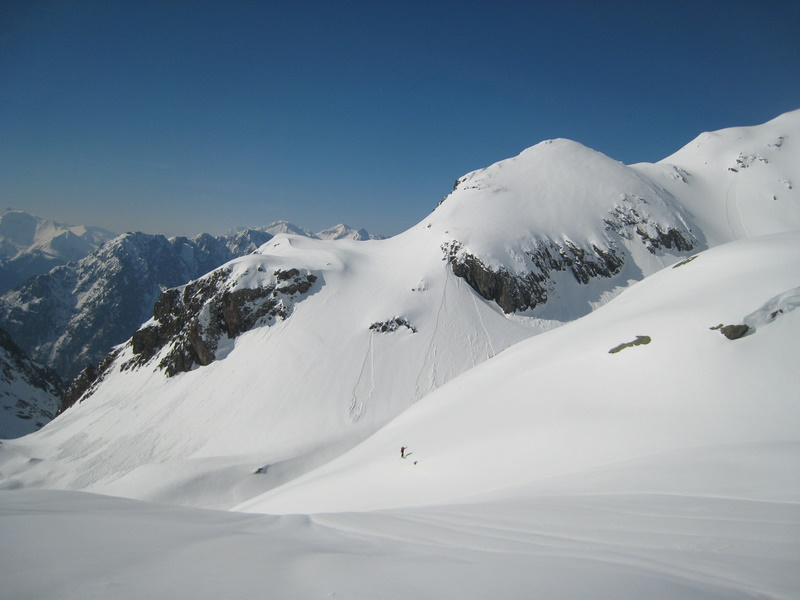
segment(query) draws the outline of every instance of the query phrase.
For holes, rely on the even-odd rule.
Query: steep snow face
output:
[[[18,347],[7,333],[0,329],[0,438],[16,438],[30,433],[40,428],[55,416],[62,391],[62,384],[56,373],[35,363]]]
[[[99,227],[71,226],[33,216],[25,212],[9,209],[0,214],[0,260],[3,264],[3,276],[0,280],[0,294],[31,277],[45,272],[56,266],[81,259],[116,235]]]
[[[782,231],[800,230],[800,189],[798,185],[800,158],[800,109],[782,115],[763,125],[731,128],[703,134],[674,154],[655,164],[639,164],[632,167],[677,198],[692,216],[692,220],[704,233],[711,245]]]
[[[635,285],[589,316],[521,343],[438,389],[355,449],[335,461],[240,508],[260,512],[312,512],[355,511],[462,501],[473,498],[520,496],[549,489],[564,491],[556,477],[564,477],[571,492],[581,489],[582,473],[610,463],[661,454],[665,465],[680,454],[683,458],[716,455],[715,461],[741,465],[744,445],[792,443],[796,449],[800,411],[797,399],[796,351],[800,325],[797,275],[800,271],[800,234],[793,232],[733,243],[701,253],[692,261],[663,271]],[[691,477],[693,493],[702,492],[704,484],[711,493],[753,493],[752,484],[719,473],[706,482]],[[690,480],[646,474],[644,470],[637,475],[640,490],[676,490]],[[720,334],[720,324],[748,324],[748,334],[733,341]],[[796,450],[774,453],[770,470],[798,460]],[[785,499],[774,482],[760,490],[762,498]],[[598,485],[618,486],[593,473]],[[407,459],[400,459],[399,447],[407,447]]]

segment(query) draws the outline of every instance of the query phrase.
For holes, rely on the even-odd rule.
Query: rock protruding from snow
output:
[[[288,317],[295,302],[310,290],[317,277],[310,273],[300,273],[298,269],[278,270],[257,279],[255,287],[239,287],[231,269],[223,268],[177,289],[171,289],[161,294],[154,307],[153,320],[133,334],[130,343],[133,358],[123,365],[123,369],[140,367],[158,356],[158,367],[170,376],[191,370],[196,365],[203,366],[215,361],[223,339],[231,340],[258,325],[268,325]]]
[[[395,317],[385,321],[372,323],[369,329],[378,333],[390,333],[396,331],[402,327],[407,329],[413,333],[417,333],[417,329],[411,325],[405,317]]]

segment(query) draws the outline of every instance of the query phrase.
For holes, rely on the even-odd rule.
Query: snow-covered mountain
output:
[[[24,568],[40,545],[30,531],[52,531],[45,553],[86,577],[73,596],[122,583],[132,596],[175,597],[168,582],[176,570],[187,575],[193,596],[263,597],[265,586],[277,597],[526,597],[532,590],[552,598],[596,597],[701,598],[793,597],[800,568],[797,466],[800,462],[795,358],[800,324],[800,196],[794,183],[800,175],[800,110],[761,125],[704,134],[663,162],[626,166],[569,140],[551,140],[458,180],[454,190],[421,224],[389,240],[335,242],[279,233],[256,251],[160,295],[149,321],[70,391],[75,404],[36,434],[0,444],[0,489],[0,512],[10,557],[5,584],[18,596],[53,597],[68,575],[27,576]],[[75,544],[69,532],[85,532],[88,506],[149,560],[132,570],[129,553],[116,559],[94,550],[104,538],[91,530],[80,544],[93,556],[90,569],[63,550]],[[276,517],[194,511],[36,489],[87,491],[176,504],[287,514]]]
[[[370,240],[385,239],[385,237],[373,234],[362,228],[356,229],[344,224],[339,224],[332,227],[316,233],[315,236],[320,239],[336,240],[340,239],[361,240],[359,241]]]
[[[246,229],[228,237],[214,237],[205,233],[191,239],[180,237],[168,239],[160,235],[129,233],[117,237],[79,261],[58,267],[29,281],[0,297],[0,321],[21,347],[40,363],[49,365],[66,379],[70,379],[85,367],[99,363],[111,347],[127,339],[152,313],[153,304],[164,289],[185,283],[206,273],[237,256],[248,254],[272,237],[267,233]]]
[[[712,246],[739,238],[742,231],[779,232],[794,228],[800,213],[797,191],[782,183],[795,177],[800,111],[758,127],[733,129],[710,135],[721,142],[674,155],[672,163],[626,166],[572,141],[545,141],[515,157],[460,178],[452,194],[422,223],[401,235],[381,241],[331,243],[297,235],[278,235],[254,253],[233,261],[194,282],[160,295],[152,319],[70,395],[79,402],[37,437],[60,454],[57,466],[45,461],[59,487],[100,490],[146,498],[209,506],[230,506],[280,484],[354,446],[445,383],[519,341],[590,313],[633,283]],[[751,175],[729,171],[728,157],[759,156],[749,168],[776,197],[732,198],[731,178]],[[213,468],[225,485],[197,490],[211,467],[200,457],[213,458]],[[256,465],[271,465],[269,472],[255,481],[244,476]],[[102,431],[102,436],[76,436],[77,432]],[[725,218],[738,206],[737,220]],[[761,202],[762,210],[743,208]]]
[[[289,222],[281,220],[282,221],[276,221],[267,225],[258,227],[256,229],[274,236],[280,234],[287,234],[298,235],[306,237],[317,237],[310,230],[300,227]]]
[[[17,438],[37,430],[50,421],[56,415],[63,390],[63,384],[55,372],[34,362],[16,345],[7,332],[0,329],[0,438]]]
[[[79,260],[98,248],[117,235],[98,227],[64,225],[53,221],[33,216],[20,210],[7,209],[0,214],[0,294],[8,290],[35,275],[47,272],[56,266]]]
[[[272,235],[285,234],[299,235],[316,239],[331,240],[346,239],[363,241],[366,240],[385,239],[384,236],[375,235],[368,232],[364,229],[356,229],[344,224],[339,224],[316,233],[314,233],[309,230],[285,221],[277,221],[268,225],[256,228],[260,231],[268,232]]]

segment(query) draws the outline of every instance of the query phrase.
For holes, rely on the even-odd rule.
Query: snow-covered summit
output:
[[[314,233],[307,229],[298,226],[283,220],[279,220],[264,226],[258,227],[256,229],[272,235],[285,234],[298,235],[308,237],[316,237]]]
[[[338,224],[334,226],[315,233],[286,221],[280,220],[258,228],[257,231],[262,231],[273,235],[284,234],[297,235],[316,239],[329,240],[334,240],[345,239],[362,241],[366,240],[383,239],[383,236],[375,235],[362,228],[356,229],[344,224]]]
[[[316,237],[320,239],[330,240],[347,239],[361,241],[375,239],[383,239],[382,236],[371,234],[366,229],[355,229],[345,224],[339,224],[316,233]]]

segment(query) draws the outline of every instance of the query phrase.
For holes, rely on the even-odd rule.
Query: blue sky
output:
[[[111,230],[190,235],[205,231],[217,234],[238,226],[258,226],[281,218],[316,231],[340,222],[382,234],[395,234],[421,221],[450,190],[456,177],[516,154],[546,138],[569,137],[626,163],[660,160],[706,130],[760,123],[800,106],[800,3],[789,1],[653,2],[436,2],[335,2],[69,1],[5,0],[0,11],[0,203],[68,223],[101,225]]]

